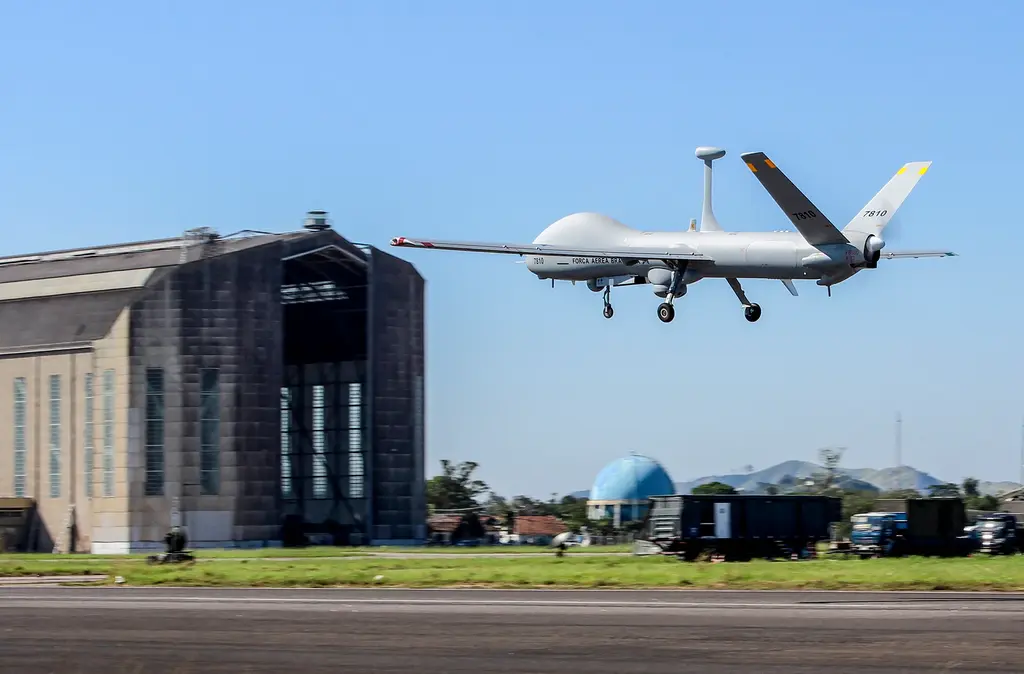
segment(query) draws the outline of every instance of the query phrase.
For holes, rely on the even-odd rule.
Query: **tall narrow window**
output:
[[[26,437],[27,411],[27,387],[25,378],[15,378],[14,383],[14,496],[20,498],[26,497],[27,447]]]
[[[327,477],[325,449],[325,391],[323,385],[315,385],[313,389],[313,462],[312,469],[314,498],[325,498],[327,494]]]
[[[59,498],[61,493],[61,384],[59,375],[50,375],[49,380],[49,458],[50,498]]]
[[[414,423],[414,444],[413,449],[415,454],[422,457],[423,453],[424,437],[424,379],[423,375],[416,375],[415,382],[413,407]]]
[[[219,371],[215,368],[201,369],[201,402],[200,433],[201,493],[207,495],[219,494],[220,442],[220,423]]]
[[[84,394],[85,398],[84,421],[84,482],[86,497],[93,498],[94,444],[94,378],[92,373],[86,373],[84,379]]]
[[[108,369],[103,372],[103,486],[105,497],[112,497],[115,491],[114,470],[114,428],[115,414],[114,405],[115,401],[114,394],[115,387],[114,370]]]
[[[362,449],[362,410],[361,383],[349,383],[349,392],[348,423],[349,452],[349,493],[352,498],[363,498],[364,476]]]
[[[291,498],[293,494],[290,435],[291,429],[291,422],[290,405],[291,397],[289,389],[281,387],[280,420],[281,435],[280,439],[281,453],[281,493],[283,498]]]
[[[146,437],[145,460],[145,496],[157,496],[163,494],[164,480],[164,374],[161,368],[146,368]]]

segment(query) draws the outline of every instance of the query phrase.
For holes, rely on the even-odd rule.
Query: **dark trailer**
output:
[[[829,540],[831,525],[842,519],[840,498],[812,495],[725,495],[692,494],[652,497],[637,546],[638,551],[678,555],[681,559],[692,561],[703,553],[722,556],[729,561],[784,557],[814,552],[817,542]]]
[[[875,509],[882,512],[905,513],[907,522],[905,530],[894,534],[893,544],[888,555],[964,556],[970,553],[970,541],[965,531],[967,524],[967,514],[965,504],[961,498],[949,497],[923,498],[879,499],[875,502]]]

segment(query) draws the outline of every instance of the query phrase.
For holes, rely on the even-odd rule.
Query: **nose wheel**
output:
[[[761,307],[757,304],[752,304],[746,307],[745,306],[744,314],[747,321],[752,323],[757,321],[761,316]]]

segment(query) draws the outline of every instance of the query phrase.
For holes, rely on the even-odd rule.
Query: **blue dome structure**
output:
[[[609,463],[598,475],[588,496],[588,513],[591,519],[597,520],[607,518],[612,519],[614,524],[618,526],[625,522],[642,518],[646,512],[648,500],[651,496],[675,494],[675,487],[666,470],[656,461],[648,457],[637,454],[632,454]]]

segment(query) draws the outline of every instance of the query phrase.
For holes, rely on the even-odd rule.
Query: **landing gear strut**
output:
[[[605,287],[603,296],[604,302],[603,314],[606,319],[610,319],[614,315],[614,311],[611,305],[610,300],[610,285]]]
[[[728,277],[727,281],[737,297],[744,307],[744,315],[747,321],[752,323],[757,321],[761,316],[761,309],[758,304],[749,302],[738,279]]]
[[[684,281],[684,274],[686,266],[685,262],[673,268],[668,292],[666,295],[666,301],[658,306],[658,317],[664,323],[669,323],[674,319],[675,313],[673,304],[673,300],[678,296],[683,296],[686,292],[686,284]]]

